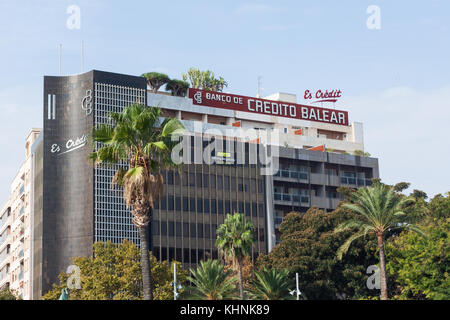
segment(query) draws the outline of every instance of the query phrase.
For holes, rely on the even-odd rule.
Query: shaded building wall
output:
[[[45,294],[57,280],[58,274],[66,271],[71,262],[71,257],[92,255],[93,231],[93,166],[88,160],[88,155],[92,151],[88,138],[92,130],[93,122],[92,112],[88,113],[92,107],[89,103],[93,90],[93,71],[84,74],[64,77],[44,77],[44,114],[43,175],[43,205],[42,228],[42,292]]]

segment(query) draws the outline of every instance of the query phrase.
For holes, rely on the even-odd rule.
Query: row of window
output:
[[[211,224],[180,222],[166,221],[162,221],[154,220],[152,223],[152,232],[154,236],[162,236],[192,238],[216,239],[217,224]],[[264,229],[260,228],[255,231],[255,238],[262,242],[265,240],[264,235]]]
[[[264,193],[264,184],[263,179],[247,178],[237,178],[233,176],[224,175],[206,174],[189,172],[184,172],[181,181],[178,172],[168,171],[166,179],[168,185],[179,185],[195,187],[200,188],[209,188],[222,190],[222,189],[234,191],[242,191],[256,193]]]
[[[218,250],[200,249],[178,248],[168,247],[153,247],[152,254],[160,261],[170,261],[175,260],[187,264],[196,264],[203,260],[214,259],[218,259]],[[254,251],[253,258],[255,261],[259,253],[255,252]]]
[[[247,216],[256,216],[265,217],[265,209],[263,203],[257,203],[241,202],[226,200],[207,199],[197,198],[198,199],[185,197],[168,195],[161,198],[159,203],[155,202],[154,206],[156,210],[163,210],[183,212],[220,214],[224,214],[238,212],[245,214]]]

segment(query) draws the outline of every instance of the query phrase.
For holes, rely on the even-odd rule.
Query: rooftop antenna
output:
[[[61,66],[61,60],[62,48],[62,44],[60,43],[58,47],[59,47],[59,74],[61,77],[61,69],[62,71]]]
[[[257,78],[258,86],[257,98],[260,98],[261,96],[261,91],[262,87],[261,86],[261,82],[262,76],[258,76]]]
[[[81,44],[81,73],[85,72],[84,71],[84,42],[82,39]]]

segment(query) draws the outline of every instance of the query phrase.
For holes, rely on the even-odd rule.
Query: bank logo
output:
[[[86,145],[87,139],[86,135],[84,134],[80,137],[75,138],[77,139],[68,139],[65,145],[65,151],[61,152],[61,147],[57,144],[52,144],[51,149],[51,153],[55,154],[60,155],[71,152],[80,148]]]
[[[197,104],[201,104],[202,102],[202,93],[199,91],[197,91],[194,95],[193,97],[197,103]]]
[[[85,97],[82,99],[81,106],[82,110],[86,112],[86,116],[90,115],[92,112],[92,98],[93,100],[92,94],[92,90],[87,90],[86,93]]]

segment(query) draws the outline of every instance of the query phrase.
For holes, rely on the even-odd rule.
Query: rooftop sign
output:
[[[189,88],[189,92],[188,96],[192,99],[194,105],[199,105],[226,109],[230,109],[238,111],[262,114],[273,116],[279,116],[296,119],[343,125],[349,125],[348,120],[348,112],[339,110],[323,108],[298,104],[287,102],[269,100],[218,92],[206,91],[198,89]]]

